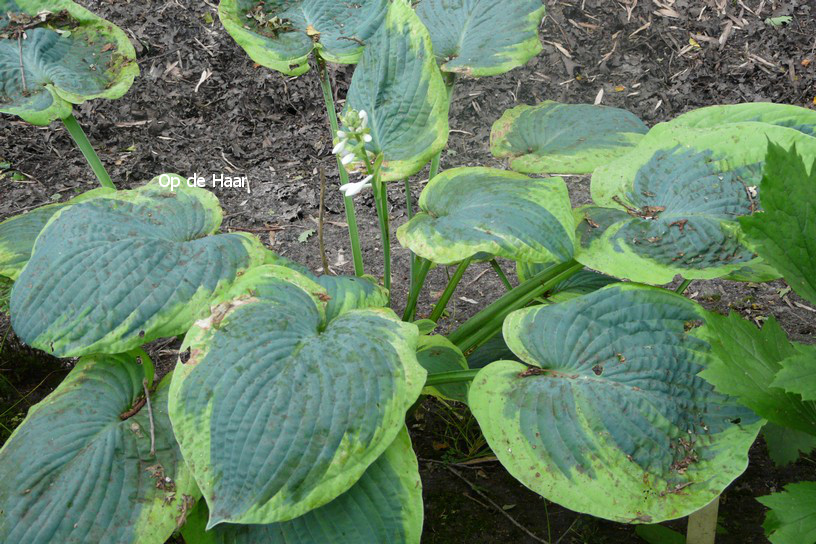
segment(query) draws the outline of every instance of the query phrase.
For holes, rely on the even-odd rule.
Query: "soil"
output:
[[[293,79],[254,65],[219,25],[214,0],[78,1],[126,30],[136,47],[142,75],[121,101],[95,101],[78,107],[76,113],[120,189],[136,187],[162,172],[249,177],[251,191],[215,188],[225,210],[224,229],[255,231],[273,251],[319,271],[321,266],[316,235],[320,168],[328,175],[326,245],[332,272],[353,273],[330,136],[315,71]],[[442,168],[477,165],[503,167],[488,151],[490,127],[506,108],[550,99],[574,103],[599,102],[631,110],[651,125],[700,106],[762,100],[813,107],[816,100],[816,0],[619,0],[550,1],[541,28],[544,52],[530,63],[503,76],[458,82],[452,105],[450,145],[442,157]],[[545,540],[564,543],[637,542],[633,528],[574,514],[524,489],[496,462],[452,467],[501,508],[497,509],[439,462],[471,454],[462,436],[451,435],[444,408],[428,400],[410,421],[420,457],[426,507],[424,542],[431,544],[537,542],[516,524]],[[49,202],[63,201],[97,186],[93,174],[59,122],[40,129],[6,116],[0,118],[0,160],[22,175],[0,177],[0,220]],[[816,478],[815,462],[805,460],[781,469],[772,465],[760,440],[751,451],[751,467],[724,493],[720,513],[723,543],[765,542],[761,527],[764,509],[754,498],[796,481]],[[757,321],[774,314],[793,340],[814,342],[816,313],[779,282],[760,285],[694,281],[687,293],[712,310],[735,310]],[[30,405],[51,391],[69,366],[21,347],[10,332],[0,348],[0,423],[13,428]],[[446,332],[502,293],[503,287],[487,266],[475,265],[468,270],[440,332]],[[370,192],[356,199],[367,272],[381,274],[378,224]],[[394,241],[394,307],[403,308],[408,281],[408,254]],[[439,268],[430,272],[430,287],[420,300],[419,315],[426,315],[445,284],[447,270]],[[167,341],[150,346],[162,373],[171,368],[178,344]],[[404,192],[395,184],[389,194],[393,226],[406,221]],[[589,201],[589,178],[578,176],[566,178],[575,204]],[[340,102],[351,80],[351,66],[332,70]],[[413,198],[417,198],[427,171],[413,179]],[[790,22],[776,26],[765,19],[790,15]],[[0,317],[0,339],[9,330],[8,321]],[[501,263],[511,277],[511,263]]]

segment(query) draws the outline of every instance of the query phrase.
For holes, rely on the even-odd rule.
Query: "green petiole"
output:
[[[62,119],[67,130],[89,164],[102,186],[114,189],[116,188],[109,175],[83,130],[72,113],[67,117]]]
[[[438,322],[451,298],[463,275],[471,261],[471,257],[460,263],[445,289],[442,295],[435,306],[429,318],[431,321]]]

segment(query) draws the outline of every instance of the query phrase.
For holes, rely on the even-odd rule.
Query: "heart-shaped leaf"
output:
[[[696,109],[681,115],[670,121],[669,124],[686,126],[692,128],[714,128],[729,124],[745,122],[761,122],[794,129],[811,136],[816,136],[816,111],[792,105],[762,102],[731,105],[722,105],[712,106]]]
[[[0,112],[16,115],[33,124],[46,125],[55,119],[68,117],[72,111],[72,105],[96,98],[116,99],[125,94],[139,72],[134,49],[121,29],[69,0],[0,0]]]
[[[573,252],[574,221],[566,184],[561,178],[533,179],[520,174],[489,168],[457,168],[443,172],[432,179],[422,192],[419,201],[420,210],[411,220],[398,229],[398,237],[401,244],[420,256],[440,264],[453,264],[482,253],[514,260],[545,262],[571,260]]]
[[[763,422],[749,410],[717,392],[697,375],[712,358],[710,345],[698,337],[698,327],[709,315],[693,302],[666,290],[618,283],[566,303],[529,308],[512,313],[504,323],[504,335],[510,348],[528,365],[503,360],[483,368],[471,384],[469,403],[491,448],[509,472],[531,489],[569,509],[620,522],[649,523],[686,516],[708,504],[748,466],[747,453]]]
[[[417,360],[430,374],[469,369],[468,362],[459,348],[442,335],[420,337],[417,353]],[[468,383],[457,383],[426,387],[423,391],[424,394],[433,395],[444,399],[467,403]]]
[[[102,187],[85,193],[64,203],[47,205],[35,209],[27,213],[15,216],[0,223],[0,275],[16,279],[30,258],[36,238],[54,214],[68,206],[100,196],[114,194],[115,190]]]
[[[745,268],[761,261],[743,244],[737,218],[757,211],[760,207],[754,193],[760,183],[768,140],[787,146],[798,143],[805,156],[816,159],[816,139],[792,129],[761,123],[740,123],[714,129],[693,129],[671,125],[658,125],[626,156],[594,171],[592,182],[592,196],[597,206],[584,207],[577,231],[580,246],[575,259],[591,268],[615,276],[641,282],[658,284],[669,283],[677,273],[688,279],[713,279],[739,270],[745,276]]]
[[[542,48],[538,35],[538,27],[547,10],[540,0],[506,0],[499,2],[492,0],[421,0],[416,8],[418,15],[429,31],[433,42],[433,49],[443,71],[476,77],[498,75],[523,65],[541,52]]]
[[[799,295],[816,304],[816,227],[813,218],[816,214],[816,158],[810,164],[810,171],[794,148],[787,150],[780,146],[771,143],[768,148],[764,175],[761,183],[760,198],[764,213],[740,218],[740,225],[745,233],[749,245],[757,251],[759,255],[780,272],[788,283]],[[801,150],[812,157],[816,155],[816,138],[812,138],[810,147]]]
[[[491,151],[495,157],[510,159],[510,167],[514,170],[525,173],[550,173],[577,174],[590,173],[598,167],[625,155],[639,142],[648,131],[648,127],[635,115],[623,109],[585,104],[561,104],[550,100],[534,106],[523,105],[507,110],[493,126],[491,133]]]
[[[163,544],[183,521],[186,512],[193,507],[199,493],[178,449],[167,413],[169,379],[165,380],[150,396],[150,412],[146,406],[143,383],[146,366],[152,367],[145,353],[132,352],[128,354],[88,356],[82,359],[55,391],[34,407],[0,452],[0,541],[32,544],[111,542],[141,544]],[[151,413],[156,455],[151,454]]]
[[[175,191],[163,186],[178,176],[165,174],[139,189],[119,192],[69,206],[59,211],[44,228],[36,242],[33,255],[15,283],[11,296],[12,326],[26,343],[62,358],[92,353],[117,353],[126,351],[158,338],[184,333],[196,319],[208,314],[210,302],[229,287],[244,270],[264,262],[264,248],[258,240],[247,234],[225,234],[210,236],[220,225],[222,213],[215,195],[203,189],[182,187]]]
[[[266,525],[242,525],[224,524],[206,531],[209,514],[205,501],[201,501],[182,530],[185,541],[197,544],[253,544],[264,543],[309,544],[320,543],[345,544],[377,543],[400,544],[419,544],[423,521],[422,487],[416,459],[407,430],[403,428],[394,441],[349,490],[331,502],[290,521]]]
[[[233,300],[215,308],[211,317],[197,323],[188,334],[182,349],[191,348],[190,360],[177,366],[171,390],[170,413],[178,441],[210,508],[210,528],[224,521],[232,523],[272,523],[290,520],[329,502],[348,490],[391,443],[404,424],[405,412],[419,396],[427,373],[416,361],[417,327],[399,321],[390,309],[349,310],[327,323],[324,308],[325,290],[304,276],[283,267],[263,266],[248,272],[232,289]]]
[[[387,0],[358,0],[354,2],[326,0],[221,0],[219,7],[219,17],[226,30],[256,63],[292,76],[302,75],[309,70],[308,58],[313,49],[317,49],[321,57],[329,62],[352,64],[357,62],[363,50],[363,46],[380,26],[387,7]]]
[[[415,174],[438,152],[446,146],[448,135],[448,98],[442,76],[434,60],[430,38],[426,29],[406,0],[394,0],[390,5],[384,23],[370,41],[353,75],[346,102],[346,110],[367,111],[372,140],[365,148],[375,154],[383,153],[382,177],[384,181],[400,180]]]

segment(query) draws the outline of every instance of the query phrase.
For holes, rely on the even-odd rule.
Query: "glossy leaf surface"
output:
[[[698,336],[698,326],[709,316],[696,304],[672,292],[627,284],[617,284],[562,304],[529,308],[510,314],[504,325],[504,335],[510,348],[527,364],[501,360],[482,369],[472,383],[468,402],[494,452],[509,472],[532,490],[572,510],[620,522],[651,523],[689,515],[717,497],[747,466],[747,452],[763,423],[753,413],[717,392],[696,374],[711,360],[710,346]]]
[[[574,221],[566,185],[561,178],[533,179],[520,174],[489,168],[455,168],[441,173],[428,183],[419,199],[420,210],[410,221],[399,228],[397,233],[400,243],[422,257],[441,264],[452,264],[480,254],[534,262],[566,261],[572,258]]]
[[[638,117],[628,111],[616,108],[586,104],[562,104],[550,100],[534,106],[523,105],[507,110],[493,126],[491,134],[491,150],[494,156],[509,159],[511,169],[524,173],[534,173],[575,174],[590,173],[596,168],[625,155],[642,139],[649,129]]]
[[[0,112],[16,115],[33,124],[46,125],[55,119],[67,117],[72,112],[72,105],[96,98],[116,99],[125,94],[139,72],[134,49],[122,30],[75,3],[69,0],[0,0]],[[44,21],[36,14],[44,11],[52,12]],[[20,39],[24,30],[26,39]]]
[[[542,51],[542,47],[538,35],[538,27],[547,10],[540,0],[505,0],[498,2],[491,0],[421,0],[416,7],[418,15],[430,32],[434,51],[443,71],[475,77],[498,75],[523,65]]]
[[[195,320],[208,313],[210,302],[226,290],[243,271],[264,261],[264,248],[258,240],[248,234],[223,234],[211,236],[220,226],[222,213],[215,195],[203,189],[183,187],[174,192],[162,186],[164,178],[160,177],[140,188],[86,201],[64,208],[51,219],[38,238],[31,258],[13,287],[11,299],[12,324],[17,334],[28,344],[60,357],[76,356],[92,353],[117,353],[129,350],[156,339],[185,332]]]
[[[163,544],[176,529],[186,511],[192,508],[198,495],[194,480],[186,467],[174,438],[167,412],[168,382],[164,382],[151,394],[156,454],[151,456],[150,421],[143,399],[144,366],[136,361],[145,354],[130,353],[121,355],[89,356],[82,359],[55,391],[34,407],[0,452],[0,541],[32,544],[110,542],[140,544]],[[126,417],[137,408],[135,415]]]
[[[210,528],[222,522],[266,524],[291,520],[331,501],[348,490],[391,443],[404,424],[405,412],[420,395],[426,372],[416,361],[417,327],[400,321],[389,308],[349,310],[328,322],[325,311],[326,291],[313,281],[290,269],[264,265],[249,272],[233,288],[230,301],[216,307],[210,317],[196,323],[185,339],[183,349],[191,348],[189,361],[178,363],[171,390],[170,413],[178,441],[210,508]]]

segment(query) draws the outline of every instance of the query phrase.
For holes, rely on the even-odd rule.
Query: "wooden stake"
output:
[[[710,504],[689,516],[688,523],[686,544],[715,544],[718,515],[719,496],[710,503]]]

